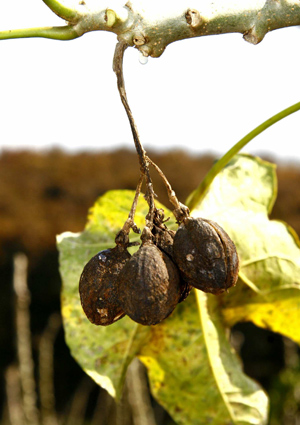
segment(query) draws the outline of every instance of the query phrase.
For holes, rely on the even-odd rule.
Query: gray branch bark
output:
[[[170,43],[187,38],[228,33],[242,33],[245,40],[253,44],[259,43],[269,31],[285,27],[300,25],[300,0],[173,0],[169,1],[151,0],[110,0],[104,2],[100,0],[42,0],[56,14],[67,22],[67,26],[0,31],[0,39],[35,37],[42,37],[63,40],[71,40],[91,31],[105,30],[117,34],[118,40],[136,48],[145,56],[159,57]]]
[[[119,39],[140,50],[144,56],[160,57],[168,44],[183,39],[208,35],[230,33],[241,33],[246,41],[255,44],[259,43],[269,31],[290,26],[300,25],[300,0],[217,0],[213,1],[205,0],[174,0],[170,1],[152,0],[135,0],[129,1],[125,4],[125,0],[108,0],[103,10],[97,1],[87,0],[77,9],[75,28],[79,35],[91,30],[108,30],[116,33]]]

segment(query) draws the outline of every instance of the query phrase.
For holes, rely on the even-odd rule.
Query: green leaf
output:
[[[268,398],[258,384],[243,374],[241,364],[229,344],[216,299],[212,294],[207,296],[200,291],[195,290],[200,313],[198,313],[194,293],[183,303],[178,306],[174,314],[160,325],[151,328],[151,340],[143,347],[139,359],[147,366],[152,393],[159,402],[171,415],[178,424],[186,425],[190,424],[197,425],[207,424],[220,425],[244,424],[259,425],[267,424]]]
[[[108,327],[104,327],[92,325],[85,316],[81,307],[78,289],[79,279],[83,268],[87,261],[99,251],[115,246],[114,240],[116,233],[120,230],[128,216],[135,193],[131,191],[110,191],[99,199],[89,213],[89,219],[85,229],[81,234],[65,233],[57,237],[60,256],[60,271],[63,282],[61,301],[66,341],[73,356],[81,366],[100,386],[104,388],[113,396],[118,398],[121,392],[127,368],[129,364],[138,351],[150,332],[150,328],[138,325],[127,317]],[[144,224],[144,218],[148,210],[145,200],[140,196],[138,207],[135,218],[136,225],[142,227]],[[136,234],[130,240],[139,239]],[[166,215],[171,213],[165,209]]]
[[[268,215],[271,211],[276,197],[277,189],[277,183],[274,165],[256,158],[245,155],[239,155],[234,158],[215,179],[209,191],[201,203],[193,210],[192,215],[206,217],[216,221],[226,230],[236,244],[240,260],[240,279],[235,289],[231,290],[229,295],[222,296],[222,313],[227,325],[231,326],[238,321],[249,320],[260,326],[279,332],[300,343],[299,315],[300,309],[300,260],[299,239],[295,233],[287,224],[274,220],[269,220]]]

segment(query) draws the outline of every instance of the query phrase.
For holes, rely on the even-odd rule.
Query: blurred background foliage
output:
[[[70,155],[58,150],[53,150],[46,153],[39,153],[27,151],[3,152],[0,157],[0,270],[1,277],[0,318],[0,411],[1,425],[58,425],[139,425],[138,408],[133,395],[148,392],[145,372],[141,366],[135,366],[130,374],[121,404],[117,406],[107,393],[99,388],[84,373],[72,358],[65,343],[60,317],[60,280],[55,236],[65,231],[79,232],[83,230],[88,210],[99,196],[111,189],[135,189],[138,178],[138,162],[135,152],[125,150],[103,153],[85,153]],[[231,342],[242,358],[245,372],[261,383],[271,398],[270,425],[300,425],[300,351],[297,345],[280,335],[258,328],[250,323],[241,323],[232,328]],[[20,385],[22,379],[21,360],[17,355],[21,339],[17,335],[17,313],[22,297],[16,297],[14,290],[14,256],[20,252],[25,254],[28,261],[27,281],[29,290],[25,298],[30,315],[30,329],[29,342],[32,349],[32,370],[34,381],[31,394],[27,394],[37,406],[35,419],[30,420],[24,413],[24,399]],[[162,154],[150,153],[149,155],[165,173],[180,200],[184,202],[189,193],[197,186],[211,166],[215,158],[208,156],[190,156],[180,150]],[[278,166],[278,196],[271,218],[287,221],[300,235],[300,166],[287,164]],[[152,411],[142,425],[172,425],[173,421],[153,399],[149,398]],[[162,181],[153,173],[154,188],[160,202],[170,208]]]

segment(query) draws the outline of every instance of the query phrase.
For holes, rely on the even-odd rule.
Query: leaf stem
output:
[[[44,3],[58,16],[68,21],[71,21],[75,19],[78,15],[78,14],[77,10],[66,6],[60,3],[59,1],[55,0],[43,0]]]
[[[299,110],[300,110],[300,102],[299,102],[291,106],[278,113],[261,124],[249,133],[238,142],[221,158],[214,164],[198,187],[191,194],[187,199],[186,203],[191,211],[195,206],[201,202],[205,195],[209,187],[214,179],[218,174],[237,153],[247,144],[254,138],[268,128],[277,122],[286,117]]]
[[[66,25],[68,26],[54,27],[43,27],[31,28],[12,30],[0,31],[0,40],[9,39],[22,38],[26,38],[39,37],[52,39],[63,40],[71,40],[76,38],[80,36],[76,31],[72,25]]]

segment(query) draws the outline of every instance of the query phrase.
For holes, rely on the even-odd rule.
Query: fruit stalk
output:
[[[128,45],[125,41],[120,41],[117,45],[115,51],[113,63],[113,69],[116,74],[117,78],[117,84],[121,100],[124,107],[126,111],[130,124],[132,132],[136,150],[138,155],[140,166],[141,173],[146,179],[147,188],[145,196],[149,206],[149,211],[146,217],[146,226],[152,229],[153,225],[153,221],[155,209],[153,184],[150,176],[148,159],[145,151],[140,140],[136,125],[133,116],[132,112],[129,106],[125,89],[125,86],[123,74],[123,61],[124,53]]]
[[[180,203],[175,193],[166,177],[160,168],[147,156],[147,159],[151,166],[152,165],[158,173],[162,179],[166,187],[168,195],[169,200],[172,205],[176,208],[180,208]]]
[[[170,203],[176,208],[173,212],[173,213],[178,223],[182,222],[184,218],[189,216],[189,208],[185,205],[179,202],[179,201],[174,190],[161,169],[148,157],[147,158],[148,162],[153,166],[158,173],[162,179],[166,187]]]
[[[129,244],[129,240],[128,236],[130,232],[131,228],[135,233],[140,234],[140,230],[137,226],[134,221],[135,214],[139,196],[141,191],[141,189],[144,179],[144,175],[141,175],[139,179],[135,194],[135,196],[128,217],[123,226],[123,227],[116,237],[115,242],[125,246],[133,245]]]

